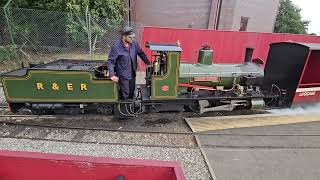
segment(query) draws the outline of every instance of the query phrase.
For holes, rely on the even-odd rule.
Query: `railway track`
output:
[[[178,148],[192,148],[190,149],[198,148],[193,136],[193,134],[172,134],[165,132],[157,132],[149,133],[151,132],[120,130],[113,129],[93,128],[70,127],[64,126],[51,126],[21,123],[3,123],[0,129],[0,138],[15,138],[22,139],[39,140],[67,142],[82,143],[91,143],[100,144],[119,145],[142,146],[155,147]]]
[[[0,129],[0,138],[11,138],[35,140],[58,141],[80,143],[91,143],[111,145],[145,146],[152,147],[179,148],[195,149],[204,148],[282,148],[320,148],[320,146],[300,146],[296,145],[270,146],[261,145],[249,146],[241,146],[229,144],[227,145],[216,145],[212,144],[208,145],[198,145],[195,140],[195,136],[201,136],[231,138],[241,137],[254,138],[302,138],[307,141],[310,138],[319,137],[320,134],[279,134],[237,133],[209,133],[185,131],[181,132],[171,131],[144,130],[132,129],[125,129],[101,127],[88,127],[69,125],[43,124],[37,121],[31,122],[16,121],[18,117],[23,119],[28,118],[37,118],[46,119],[57,118],[57,116],[47,116],[19,115],[12,116],[10,115],[0,115],[0,118],[15,118],[15,122],[11,121],[2,120],[2,125]],[[59,116],[59,118],[69,117],[71,116]]]
[[[12,126],[21,126],[39,128],[48,128],[57,129],[78,130],[99,131],[113,132],[126,133],[148,134],[155,134],[176,135],[202,135],[223,136],[265,136],[274,137],[285,136],[283,137],[290,136],[304,136],[308,137],[308,136],[312,137],[316,137],[320,136],[320,134],[268,134],[246,133],[248,134],[240,133],[218,133],[198,132],[180,132],[160,131],[144,131],[140,130],[124,129],[104,128],[98,128],[75,126],[71,126],[51,125],[45,125],[33,123],[22,123],[2,122],[3,125]],[[0,118],[2,117],[1,115]],[[7,117],[9,116],[4,116]]]

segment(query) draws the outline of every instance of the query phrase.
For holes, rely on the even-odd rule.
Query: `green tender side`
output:
[[[180,62],[180,53],[178,52],[170,52],[168,56],[167,72],[166,74],[162,76],[158,76],[158,75],[152,77],[151,84],[152,89],[151,96],[152,99],[157,100],[174,99],[177,97],[178,91],[179,68]]]
[[[13,103],[24,102],[48,102],[52,103],[59,102],[78,103],[101,102],[114,102],[118,101],[118,85],[110,80],[97,80],[93,79],[94,75],[93,72],[77,71],[65,71],[43,70],[29,70],[25,76],[2,76],[3,87],[7,102]],[[55,83],[59,86],[59,90],[54,90],[53,83]],[[67,86],[68,82],[72,84],[72,90],[68,90]],[[37,87],[37,83],[43,83],[43,89]],[[85,84],[87,91],[83,87],[81,91],[81,84]]]

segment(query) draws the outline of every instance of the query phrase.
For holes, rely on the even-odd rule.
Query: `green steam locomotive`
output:
[[[6,99],[12,111],[16,112],[21,108],[27,108],[36,114],[44,114],[61,113],[66,114],[93,113],[113,114],[118,117],[133,117],[145,112],[169,110],[193,111],[202,113],[210,111],[230,111],[237,108],[261,109],[267,106],[277,106],[281,101],[281,95],[285,92],[273,84],[271,90],[265,91],[262,88],[264,77],[263,61],[259,59],[251,60],[253,49],[247,48],[245,59],[242,64],[213,64],[213,51],[207,44],[199,49],[198,63],[194,64],[181,63],[182,48],[177,44],[165,44],[147,43],[146,47],[151,51],[152,66],[146,70],[145,83],[137,85],[136,96],[133,100],[121,101],[118,97],[118,84],[111,81],[102,65],[103,61],[77,60],[62,59],[44,64],[38,64],[2,74],[1,79]],[[271,100],[273,104],[265,104]]]

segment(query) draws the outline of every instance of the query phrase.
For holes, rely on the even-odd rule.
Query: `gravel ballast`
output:
[[[124,145],[116,145],[94,144],[80,143],[58,142],[52,141],[32,140],[24,139],[4,138],[0,138],[0,149],[5,150],[39,152],[52,153],[63,154],[106,157],[123,158],[145,159],[154,160],[179,161],[182,165],[183,169],[186,179],[193,180],[206,180],[211,179],[211,177],[202,155],[199,149],[175,148],[153,147],[130,146]]]

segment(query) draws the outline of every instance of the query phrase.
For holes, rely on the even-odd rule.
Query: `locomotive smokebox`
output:
[[[251,62],[252,57],[254,49],[255,48],[247,47],[246,49],[244,62],[246,63]]]
[[[204,45],[199,51],[198,58],[198,62],[199,64],[210,65],[213,63],[213,51],[210,47],[209,45]]]

